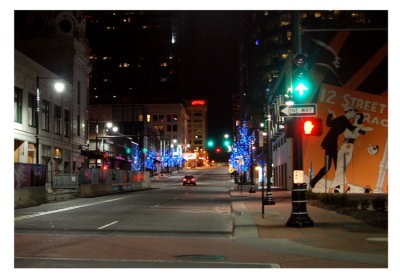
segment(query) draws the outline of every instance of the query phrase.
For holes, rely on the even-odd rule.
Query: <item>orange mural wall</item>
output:
[[[337,164],[341,163],[340,170],[335,169],[333,162],[328,173],[315,184],[313,191],[318,192],[345,192],[343,191],[358,193],[367,192],[369,187],[373,193],[388,193],[388,98],[384,96],[375,95],[325,84],[322,84],[318,95],[317,108],[317,117],[321,118],[323,122],[323,132],[321,136],[303,136],[303,161],[304,171],[309,177],[312,163],[312,174],[314,177],[325,164],[325,151],[320,145],[330,129],[326,124],[328,114],[332,113],[334,119],[345,114],[345,109],[351,107],[355,108],[358,113],[362,113],[364,117],[363,122],[358,125],[359,130],[368,130],[363,134],[358,134],[352,143],[346,143],[344,134],[348,135],[350,131],[345,132],[339,135],[337,142],[338,146],[338,152],[341,150],[341,158],[338,154]],[[356,125],[353,119],[349,119],[352,124]]]

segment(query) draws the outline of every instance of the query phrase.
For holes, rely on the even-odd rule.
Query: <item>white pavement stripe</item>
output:
[[[104,228],[108,227],[114,224],[119,222],[120,221],[116,221],[112,222],[96,229],[100,230]]]
[[[155,208],[161,205],[159,204],[156,205],[151,207],[151,208]]]
[[[122,197],[124,198],[119,198],[102,201],[93,203],[70,207],[64,208],[59,209],[55,210],[48,211],[35,213],[36,214],[27,215],[16,217],[15,216],[14,221],[17,221],[29,218],[31,218],[46,215],[62,212],[80,208],[96,205],[100,204],[105,203],[111,202],[127,198],[129,197]]]

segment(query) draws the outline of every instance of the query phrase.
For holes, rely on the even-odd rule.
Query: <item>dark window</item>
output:
[[[167,125],[167,131],[169,131],[170,133],[171,129],[171,125]]]
[[[202,144],[202,140],[194,140],[194,144]]]
[[[167,115],[167,122],[171,122],[172,120],[172,116],[171,115]]]
[[[77,104],[81,104],[80,103],[81,90],[80,90],[81,88],[80,81],[78,81],[77,86]]]
[[[173,131],[176,132],[177,130],[177,125],[173,125]]]
[[[42,119],[41,117],[42,123],[42,129],[46,131],[49,131],[50,129],[50,103],[47,101],[43,100],[42,105]]]
[[[54,133],[57,134],[61,134],[61,127],[62,123],[61,114],[61,110],[60,106],[55,105],[54,108]]]
[[[59,23],[60,28],[63,32],[68,33],[72,30],[72,25],[70,21],[65,19],[63,20]]]
[[[81,124],[80,115],[78,115],[77,118],[77,135],[80,136],[81,134]]]
[[[157,122],[158,120],[158,115],[153,115],[153,122]]]
[[[202,113],[194,113],[194,116],[202,116]]]
[[[159,121],[162,122],[164,121],[164,119],[163,115],[159,115]]]
[[[32,95],[34,94],[29,94],[28,107],[28,125],[34,127],[36,127],[36,96]]]
[[[69,137],[70,121],[70,112],[68,110],[64,110],[64,135],[65,137]]]
[[[22,123],[22,93],[23,95],[22,89],[15,87],[14,102],[14,120],[15,122]]]

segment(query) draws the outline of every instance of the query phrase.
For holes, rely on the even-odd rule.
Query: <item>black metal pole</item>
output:
[[[36,113],[35,111],[36,117],[35,123],[36,125],[36,164],[39,164],[39,124],[39,116],[40,102],[39,79],[40,79],[38,75],[36,78]]]
[[[95,126],[96,132],[95,130],[96,134],[96,143],[95,141],[96,149],[96,154],[95,165],[97,169],[97,161],[98,157],[97,159],[98,155],[97,157],[98,153],[98,119],[96,119],[96,128]]]
[[[253,142],[251,142],[250,147],[250,181],[251,187],[250,185],[249,193],[256,193],[256,189],[254,185],[254,174],[253,157]]]
[[[268,147],[267,154],[267,188],[266,199],[264,200],[264,204],[267,205],[273,205],[276,203],[275,202],[272,196],[271,186],[272,184],[271,179],[272,181],[272,158],[272,146],[271,137],[272,123],[270,107],[270,103],[269,96],[267,96],[267,107],[268,121],[267,142],[267,149]]]

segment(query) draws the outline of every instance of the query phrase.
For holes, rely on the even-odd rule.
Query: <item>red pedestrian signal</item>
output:
[[[319,118],[307,118],[303,119],[301,127],[302,127],[302,134],[306,136],[320,136],[322,133],[322,120]]]

